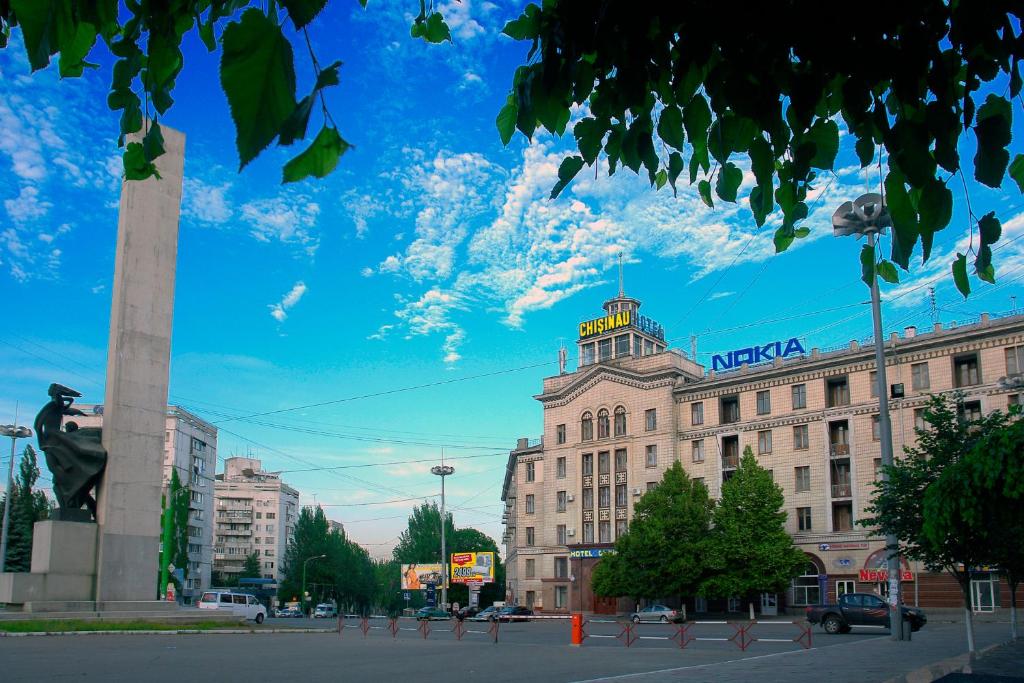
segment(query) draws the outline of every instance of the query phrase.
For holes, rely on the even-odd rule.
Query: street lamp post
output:
[[[4,572],[7,547],[10,512],[13,488],[13,473],[16,448],[16,439],[21,438],[27,438],[32,435],[32,431],[29,427],[13,425],[0,425],[0,435],[11,437],[11,450],[6,490],[2,528],[0,532],[0,573]],[[17,422],[17,416],[14,421]]]
[[[446,536],[445,487],[445,478],[454,473],[454,467],[441,464],[430,469],[433,474],[441,477],[442,486],[441,497],[441,544],[442,566],[442,607],[447,610],[448,561],[447,563]]]
[[[322,555],[314,556],[307,558],[303,563],[302,586],[301,596],[303,612],[305,613],[306,605],[306,574],[308,563],[313,560],[322,559],[326,557],[323,553]]]
[[[881,195],[874,193],[868,193],[851,202],[845,202],[834,212],[832,220],[835,236],[866,236],[868,246],[873,249],[878,235],[891,225],[891,219]],[[892,435],[889,411],[884,344],[880,306],[880,296],[877,273],[872,272],[871,281],[871,299],[874,335],[877,390],[879,405],[879,431],[883,482],[887,481],[887,468],[893,465]],[[901,564],[898,549],[898,540],[894,534],[886,533],[885,538],[887,553],[887,574],[889,586],[890,619],[892,639],[898,641],[905,640],[900,603]]]

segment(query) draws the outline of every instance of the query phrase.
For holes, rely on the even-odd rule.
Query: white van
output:
[[[197,606],[201,609],[215,609],[227,611],[249,620],[253,620],[258,624],[262,624],[267,615],[267,610],[254,596],[241,593],[234,593],[226,591],[208,591],[203,594]]]

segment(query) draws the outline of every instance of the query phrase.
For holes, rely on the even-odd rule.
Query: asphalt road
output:
[[[589,681],[616,678],[643,681],[716,681],[781,680],[791,683],[827,680],[831,683],[881,681],[965,651],[962,625],[930,624],[909,643],[893,643],[884,633],[868,632],[829,636],[816,628],[811,650],[792,643],[756,641],[744,652],[727,640],[697,640],[682,650],[672,641],[652,639],[674,633],[672,626],[643,626],[639,635],[648,636],[627,649],[615,638],[588,638],[582,647],[570,648],[567,622],[535,622],[500,626],[498,644],[485,633],[467,633],[460,642],[454,638],[448,622],[434,622],[426,640],[419,631],[399,631],[397,638],[383,629],[371,629],[365,636],[354,627],[340,633],[283,633],[168,635],[92,635],[0,638],[0,667],[4,681],[50,681],[76,680],[169,682],[294,680],[311,681],[386,681],[402,679],[449,682],[469,676],[488,681]],[[977,624],[979,648],[1005,640],[1009,632],[1006,624]],[[724,638],[734,629],[727,625],[698,625],[697,637]],[[616,635],[616,624],[590,624],[590,635]],[[776,630],[787,626],[757,626],[753,634],[783,639]],[[473,624],[474,630],[485,631],[488,624]]]

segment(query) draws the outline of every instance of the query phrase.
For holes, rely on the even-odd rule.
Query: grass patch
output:
[[[232,622],[218,622],[198,621],[194,623],[173,623],[141,620],[125,621],[109,621],[72,619],[68,620],[58,619],[33,619],[31,620],[0,620],[0,632],[17,633],[40,632],[112,631],[158,630],[162,631],[235,629],[244,627]]]

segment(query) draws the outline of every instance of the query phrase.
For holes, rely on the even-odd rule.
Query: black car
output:
[[[512,622],[529,621],[527,617],[534,616],[533,610],[523,606],[508,606],[503,608],[495,615],[491,617],[492,621]]]
[[[841,596],[837,604],[829,605],[809,606],[806,610],[806,619],[812,624],[820,624],[828,634],[848,633],[852,627],[863,626],[890,628],[890,607],[880,596],[870,593],[848,593]],[[909,623],[913,632],[919,631],[927,622],[926,614],[920,609],[901,605],[900,609],[903,619]]]
[[[477,616],[481,611],[480,607],[467,606],[467,607],[462,608],[455,613],[455,616],[460,619],[468,619]]]

